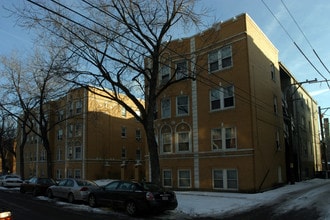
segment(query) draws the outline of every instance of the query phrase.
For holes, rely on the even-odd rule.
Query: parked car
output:
[[[58,184],[49,187],[47,190],[47,194],[49,198],[53,198],[54,197],[66,199],[71,203],[75,202],[76,201],[83,201],[87,202],[88,196],[91,190],[99,187],[93,182],[88,180],[69,178],[61,180]]]
[[[23,182],[20,176],[13,174],[7,174],[9,175],[4,175],[0,177],[0,185],[4,187],[20,187],[20,186],[22,183]]]
[[[33,194],[34,196],[41,195],[47,195],[47,189],[51,186],[56,185],[56,183],[53,179],[49,178],[32,177],[32,178],[28,180],[23,182],[20,187],[20,192],[23,193],[29,192]]]
[[[163,188],[155,184],[146,182],[138,183],[139,182],[124,181],[118,180],[110,183],[104,186],[92,191],[89,195],[88,199],[88,203],[91,207],[102,206],[110,206],[114,208],[120,208],[125,210],[129,215],[133,216],[139,213],[145,212],[156,211],[160,212],[167,210],[174,210],[178,204],[175,193],[172,191],[167,191]]]

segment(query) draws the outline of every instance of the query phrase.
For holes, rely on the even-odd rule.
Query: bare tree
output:
[[[4,94],[9,94],[4,101],[1,102],[0,107],[17,120],[18,124],[18,130],[20,162],[20,174],[24,179],[24,147],[26,143],[28,135],[32,132],[41,138],[42,144],[46,151],[47,155],[47,173],[49,177],[53,177],[53,172],[51,159],[52,153],[49,138],[49,132],[53,129],[56,124],[49,121],[49,115],[54,114],[50,106],[52,100],[60,97],[67,92],[68,88],[66,88],[64,81],[58,78],[56,72],[61,62],[58,59],[60,53],[50,49],[43,52],[37,51],[28,60],[24,62],[16,56],[9,57],[1,57],[1,70],[3,74],[3,79],[2,86]]]
[[[29,4],[22,12],[20,17],[24,26],[37,27],[47,36],[47,40],[53,40],[57,45],[67,49],[63,60],[69,61],[67,67],[62,69],[61,74],[68,80],[83,86],[94,85],[108,93],[106,97],[119,103],[139,121],[143,124],[147,138],[151,170],[151,180],[160,184],[160,169],[158,151],[154,128],[154,114],[156,110],[156,100],[165,89],[179,81],[191,78],[190,74],[179,79],[174,75],[170,79],[160,82],[159,75],[161,66],[167,65],[164,53],[168,48],[171,38],[170,31],[174,28],[182,28],[197,24],[201,15],[194,11],[194,0],[141,0],[137,1],[125,0],[112,0],[108,1],[94,0],[83,0],[78,3],[66,3],[54,0],[45,2],[34,0],[28,0]],[[136,104],[132,107],[126,104],[123,94]],[[142,98],[146,101],[146,105],[141,102]]]
[[[29,116],[32,109],[35,108],[37,103],[33,102],[30,96],[30,91],[31,89],[29,85],[30,80],[26,68],[23,68],[23,61],[19,59],[17,54],[13,54],[9,57],[2,56],[0,60],[1,62],[1,67],[2,79],[1,83],[2,93],[2,97],[0,105],[1,110],[16,120],[16,123],[19,128],[18,133],[16,138],[19,138],[18,145],[19,152],[20,174],[23,179],[24,177],[24,147],[26,143],[28,135],[33,129],[31,121]]]

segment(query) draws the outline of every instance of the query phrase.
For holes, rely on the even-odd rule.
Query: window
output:
[[[172,134],[170,133],[163,133],[162,136],[162,152],[164,153],[168,153],[172,152]]]
[[[176,79],[178,80],[184,78],[188,76],[187,69],[187,63],[184,59],[184,61],[177,62],[176,65]]]
[[[274,81],[276,81],[275,72],[275,68],[274,64],[271,64],[270,67],[271,79]]]
[[[76,114],[78,114],[82,113],[82,101],[80,100],[78,101],[76,101],[75,104],[76,110]]]
[[[121,127],[121,137],[126,137],[126,134],[127,130],[126,132],[126,127]]]
[[[212,150],[217,150],[234,149],[237,147],[236,144],[236,128],[232,127],[228,127],[226,128],[219,128],[211,129],[211,144]]]
[[[60,147],[58,147],[57,152],[57,159],[58,161],[61,160],[62,155],[62,151]]]
[[[280,142],[280,138],[279,131],[276,131],[275,135],[276,149],[279,150],[281,149]]]
[[[62,140],[63,138],[63,130],[61,129],[57,131],[59,132],[58,133],[57,138],[58,140]]]
[[[229,107],[234,106],[234,95],[233,86],[228,86],[230,87],[223,88],[224,98],[224,106],[223,104],[224,108],[225,108]]]
[[[178,185],[179,188],[190,188],[191,186],[191,177],[190,170],[179,170],[178,173],[179,180]]]
[[[81,170],[79,169],[75,169],[74,172],[74,178],[76,178],[80,179],[81,177]]]
[[[41,150],[40,155],[40,161],[45,161],[46,159],[46,151],[45,150]]]
[[[163,65],[160,69],[160,84],[166,84],[170,79],[170,66],[167,65]]]
[[[136,140],[139,141],[141,140],[141,130],[140,129],[136,129],[135,136],[136,136]]]
[[[71,124],[69,124],[67,130],[67,135],[70,139],[73,135],[73,125]]]
[[[169,118],[171,116],[170,107],[170,100],[169,98],[165,98],[161,100],[161,110],[162,118]]]
[[[127,115],[126,109],[123,107],[121,107],[121,115],[122,117],[126,117]]]
[[[189,132],[179,132],[178,134],[177,132],[178,144],[178,151],[180,152],[184,151],[183,152],[189,151],[190,149],[189,136]]]
[[[163,186],[166,187],[172,187],[172,171],[170,170],[163,170]]]
[[[126,154],[127,152],[125,147],[122,147],[121,154],[122,161],[123,160],[127,159],[126,158]]]
[[[213,150],[217,150],[222,149],[222,142],[221,138],[222,140],[221,129],[219,128],[215,128],[217,129],[212,129],[211,132],[211,138],[212,148]]]
[[[140,149],[136,149],[136,159],[137,161],[141,161],[141,150]]]
[[[188,96],[179,96],[179,98],[178,96],[176,100],[177,102],[177,110],[176,112],[178,116],[182,116],[190,114],[189,113]]]
[[[229,170],[223,169],[224,170],[218,169],[214,170],[213,171],[213,187],[216,189],[222,189],[237,190],[238,188],[238,179],[237,170],[233,169],[227,169]]]
[[[233,107],[234,105],[234,87],[232,86],[228,86],[230,87],[223,87],[216,89],[212,89],[210,92],[210,105],[211,111],[216,110],[227,109],[225,108]]]
[[[58,121],[63,121],[64,119],[64,110],[60,110],[58,113]]]
[[[73,112],[73,103],[70,101],[68,104],[68,115],[71,116],[72,116]]]
[[[82,135],[82,127],[81,123],[76,123],[75,128],[75,136],[78,137]]]
[[[221,49],[210,52],[208,56],[208,62],[209,72],[212,72],[224,69],[225,68],[232,66],[232,55],[231,46],[226,46],[222,48]]]
[[[67,150],[67,159],[72,159],[73,154],[72,147],[68,147]]]
[[[273,98],[274,112],[276,114],[278,114],[278,109],[277,98],[275,95]]]
[[[62,174],[60,169],[57,169],[56,172],[56,178],[58,179],[62,179]]]
[[[79,146],[78,146],[74,148],[75,152],[74,150],[74,159],[82,159],[82,148]]]

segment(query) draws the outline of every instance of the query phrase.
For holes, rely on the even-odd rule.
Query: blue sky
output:
[[[330,69],[330,46],[329,42],[330,38],[330,1],[326,0],[223,0],[201,0],[198,5],[209,9],[208,16],[204,23],[211,25],[216,21],[227,20],[242,13],[248,13],[251,17],[272,42],[279,51],[279,60],[286,66],[299,82],[316,79],[323,80],[322,76],[318,73],[299,51],[294,44],[294,42],[299,46],[320,73],[328,79],[330,79],[330,73],[325,69],[317,58],[313,51],[315,50],[325,65]],[[26,54],[33,49],[31,37],[33,34],[15,25],[15,19],[6,17],[7,13],[2,7],[12,7],[12,4],[20,4],[25,0],[1,0],[0,17],[0,54],[10,54],[14,49],[20,53]],[[322,108],[330,107],[330,89],[326,83],[303,84],[303,86],[312,96]],[[265,6],[266,4],[279,21],[279,23]],[[292,19],[286,8],[296,20],[297,24]],[[187,37],[196,33],[186,33]],[[303,32],[302,34],[297,25],[298,24]],[[330,117],[330,110],[327,116]],[[285,27],[285,32],[281,26]]]

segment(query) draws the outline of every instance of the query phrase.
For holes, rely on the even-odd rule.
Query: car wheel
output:
[[[137,208],[135,202],[131,201],[128,201],[126,204],[126,212],[131,216],[132,216],[136,215],[137,211]]]
[[[47,192],[48,199],[49,198],[51,198],[52,200],[53,196],[52,190],[49,189]]]
[[[70,203],[74,203],[74,195],[71,193],[69,193],[68,198],[68,202]]]
[[[94,207],[98,206],[97,205],[96,199],[94,195],[92,194],[90,194],[88,198],[88,202],[89,206]]]

